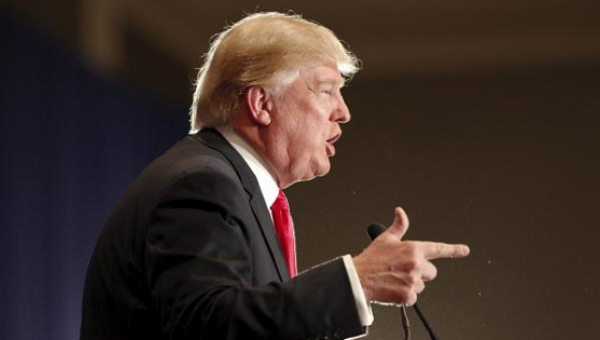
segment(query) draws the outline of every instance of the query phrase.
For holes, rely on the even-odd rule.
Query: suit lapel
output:
[[[274,262],[281,281],[289,281],[289,274],[277,237],[268,209],[256,178],[247,164],[241,156],[218,131],[211,129],[203,129],[194,136],[206,145],[223,154],[229,161],[237,173],[244,187],[250,196],[250,205],[263,235],[269,248],[269,251]]]

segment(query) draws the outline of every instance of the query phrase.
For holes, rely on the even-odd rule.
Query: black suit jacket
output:
[[[256,178],[236,150],[216,130],[206,129],[195,135],[186,137],[147,167],[133,184],[115,210],[102,231],[88,266],[84,295],[81,340],[220,339],[297,339],[342,338],[363,334],[343,261],[335,260],[304,273],[290,280],[271,220]]]

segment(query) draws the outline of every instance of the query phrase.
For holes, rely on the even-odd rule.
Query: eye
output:
[[[329,86],[325,87],[322,87],[320,91],[322,93],[327,95],[331,95],[333,92],[333,88]]]

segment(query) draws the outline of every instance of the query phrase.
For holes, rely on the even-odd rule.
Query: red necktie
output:
[[[278,237],[279,242],[288,268],[289,273],[292,278],[297,275],[296,255],[295,246],[295,238],[293,224],[287,199],[282,190],[280,190],[277,198],[271,207],[271,212],[272,210],[274,224]]]

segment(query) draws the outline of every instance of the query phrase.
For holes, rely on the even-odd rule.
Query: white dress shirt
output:
[[[238,152],[251,169],[257,180],[265,201],[267,207],[271,207],[275,201],[279,193],[279,188],[272,173],[268,172],[268,167],[262,160],[256,151],[243,139],[230,128],[221,127],[217,129],[224,137]],[[350,255],[344,255],[342,258],[345,265],[355,300],[356,307],[363,326],[370,326],[374,319],[371,306],[366,300],[361,284],[352,259]]]

